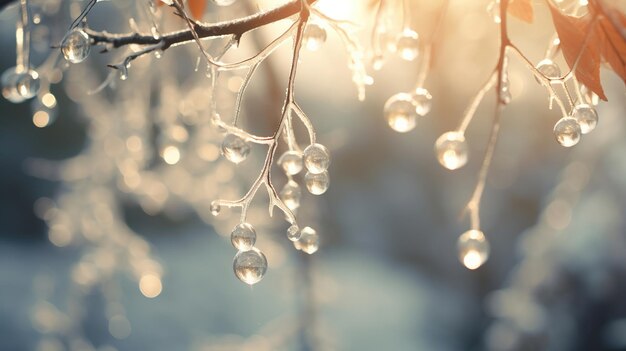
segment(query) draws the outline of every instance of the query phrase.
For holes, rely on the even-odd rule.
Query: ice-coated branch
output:
[[[507,49],[510,44],[507,27],[507,16],[508,0],[502,0],[500,3],[500,15],[501,19],[500,26],[500,47],[498,61],[493,75],[497,78],[495,82],[496,94],[496,105],[494,115],[494,120],[487,147],[479,173],[477,182],[471,197],[467,204],[466,209],[470,213],[471,229],[476,230],[480,230],[480,204],[484,190],[488,173],[493,157],[498,137],[500,125],[501,112],[507,102],[504,93],[503,85],[507,84]],[[491,78],[485,86],[490,86]]]
[[[287,92],[279,124],[274,133],[271,137],[262,138],[262,142],[252,139],[253,142],[267,144],[268,148],[262,170],[248,191],[242,198],[233,201],[223,200],[216,200],[212,206],[225,207],[241,207],[241,223],[246,221],[248,207],[258,191],[261,187],[265,186],[269,197],[269,210],[271,215],[274,207],[278,207],[285,215],[288,222],[296,226],[296,219],[294,214],[289,208],[280,198],[272,183],[271,170],[274,161],[276,150],[282,134],[285,130],[287,126],[291,124],[292,112],[296,112],[301,119],[300,113],[304,114],[295,103],[294,92],[295,79],[299,60],[299,56],[303,38],[304,30],[310,15],[308,7],[301,4],[305,1],[301,1],[300,15],[298,19],[292,27],[296,29],[293,37],[294,43],[293,55],[291,65],[287,86]],[[246,139],[250,139],[250,134],[233,126],[229,126],[219,120],[221,126],[232,132],[236,130]],[[305,123],[305,125],[308,129],[310,126]],[[314,136],[310,138],[314,140]]]
[[[185,29],[169,33],[156,37],[152,34],[133,33],[119,34],[114,34],[89,30],[85,31],[91,38],[93,45],[104,44],[117,48],[133,44],[140,45],[154,45],[160,43],[162,44],[162,50],[184,43],[190,42],[194,40],[194,31],[199,38],[220,37],[231,35],[238,40],[245,33],[249,31],[278,21],[289,17],[298,13],[301,7],[301,0],[293,0],[286,4],[271,10],[234,20],[216,23],[211,23],[193,22],[193,29]],[[313,4],[318,0],[306,0],[307,4]]]

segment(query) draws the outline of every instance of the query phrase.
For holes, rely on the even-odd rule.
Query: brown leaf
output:
[[[510,0],[508,7],[508,13],[517,18],[528,23],[532,23],[534,19],[534,13],[533,9],[532,0]]]
[[[198,20],[202,18],[206,8],[206,0],[188,0],[188,4],[189,8],[191,14],[194,19]]]
[[[626,83],[626,41],[620,33],[620,29],[615,27],[615,24],[611,20],[601,13],[599,13],[599,19],[595,29],[596,33],[596,36],[602,40],[602,55],[616,74]],[[626,27],[626,16],[614,11],[615,19],[620,25]],[[600,9],[592,8],[593,11],[598,11]]]
[[[574,73],[577,79],[602,99],[606,100],[600,79],[601,49],[603,42],[602,38],[598,38],[598,32],[594,30],[591,26],[596,24],[591,13],[589,13],[581,17],[575,17],[564,14],[553,4],[549,3],[554,24],[561,43],[561,47],[565,60],[570,68],[576,67]]]

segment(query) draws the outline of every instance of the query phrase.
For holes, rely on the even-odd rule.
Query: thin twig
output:
[[[500,15],[501,19],[500,26],[500,46],[498,62],[495,71],[496,80],[495,84],[496,92],[496,105],[494,115],[494,120],[488,143],[475,187],[471,197],[466,206],[466,210],[470,215],[471,227],[476,230],[480,230],[480,204],[484,190],[488,173],[493,157],[499,133],[501,116],[502,110],[505,104],[503,97],[502,85],[504,81],[507,56],[507,49],[510,44],[507,28],[507,16],[508,0],[501,0],[500,5]],[[489,86],[491,79],[485,86]]]

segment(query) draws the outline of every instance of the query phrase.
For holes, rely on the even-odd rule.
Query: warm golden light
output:
[[[180,152],[178,148],[170,145],[170,146],[165,147],[162,152],[162,157],[165,162],[170,165],[173,165],[178,163],[180,159]]]
[[[35,112],[33,115],[33,123],[36,127],[40,128],[44,128],[50,124],[50,114],[45,111],[40,111],[42,110]]]
[[[55,97],[54,95],[50,93],[47,93],[42,96],[41,101],[45,107],[46,106],[47,108],[51,108],[55,107],[57,102]]]
[[[161,280],[159,276],[155,274],[144,274],[141,278],[139,283],[139,287],[142,294],[146,297],[150,298],[154,298],[160,295],[162,291],[162,284]]]

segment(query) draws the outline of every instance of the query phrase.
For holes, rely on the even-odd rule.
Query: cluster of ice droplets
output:
[[[486,262],[489,256],[490,246],[483,232],[479,230],[472,229],[464,233],[458,238],[457,247],[459,259],[466,268],[473,270],[478,268]]]
[[[329,181],[328,168],[330,164],[330,154],[326,147],[320,144],[312,143],[302,152],[291,150],[285,152],[278,158],[278,163],[287,177],[287,182],[281,190],[279,195],[284,204],[295,214],[300,205],[300,201],[302,193],[299,184],[292,178],[306,168],[306,173],[304,177],[304,181],[308,191],[315,195],[319,195],[323,193],[328,189]],[[295,248],[309,254],[315,253],[319,247],[319,237],[316,231],[310,227],[306,227],[301,230],[295,222],[287,229],[287,238],[292,241]]]
[[[429,113],[432,107],[432,96],[429,91],[423,88],[417,88],[413,93],[398,93],[390,97],[385,104],[383,110],[385,119],[390,127],[395,131],[401,133],[405,133],[414,129],[417,123],[418,117],[423,116]]]
[[[248,223],[240,223],[231,231],[231,242],[238,251],[233,260],[233,269],[236,277],[241,281],[249,285],[253,285],[262,280],[266,273],[268,266],[266,257],[259,249],[254,246],[256,239],[256,232],[253,226]],[[295,248],[309,254],[315,253],[319,248],[319,236],[315,230],[310,227],[306,227],[301,230],[295,223],[287,229],[287,236],[289,240],[293,242]]]
[[[329,183],[328,168],[330,164],[330,153],[322,144],[313,143],[302,152],[294,150],[288,150],[280,156],[277,162],[289,180],[282,189],[279,195],[281,200],[293,213],[300,207],[301,192],[300,185],[292,178],[306,168],[304,179],[307,189],[313,194],[318,195],[323,193],[328,189]],[[249,223],[241,222],[231,232],[231,243],[238,251],[234,258],[233,269],[236,277],[241,281],[250,285],[255,284],[262,280],[267,270],[267,261],[265,256],[255,245],[257,236],[255,228]],[[316,231],[309,227],[301,229],[293,222],[287,230],[287,238],[293,243],[295,248],[309,254],[315,253],[319,248],[319,237]],[[232,161],[244,159],[248,152],[242,144],[242,139],[237,136],[230,134],[225,138],[222,148],[222,152],[226,158]],[[210,208],[211,213],[216,216],[220,213],[221,207],[218,201],[213,201]]]
[[[295,150],[288,150],[279,157],[278,162],[279,165],[288,178],[288,180],[279,193],[279,196],[281,200],[294,214],[300,206],[300,203],[302,192],[299,185],[292,177],[300,173],[304,167],[303,153]]]
[[[593,106],[582,103],[575,106],[574,107],[569,115],[562,118],[555,124],[553,131],[557,142],[565,147],[571,147],[577,144],[580,140],[583,134],[587,134],[596,128],[598,121],[598,116],[597,112]]]
[[[82,30],[77,28],[70,31],[64,38],[61,44],[61,51],[64,57],[68,62],[73,63],[79,63],[85,60],[88,56],[90,52],[91,48],[91,44],[89,36]]]
[[[583,135],[592,131],[596,126],[598,122],[598,115],[594,107],[585,103],[578,103],[573,108],[570,114],[558,120],[553,129],[554,136],[559,144],[565,147],[571,147],[577,144]],[[558,79],[561,75],[561,71],[558,65],[551,58],[545,58],[536,65],[536,69],[547,78],[552,79]],[[540,81],[536,76],[536,81]]]
[[[256,242],[256,230],[251,224],[243,222],[234,227],[231,233],[231,243],[238,251],[233,260],[233,269],[237,278],[248,285],[252,285],[257,283],[262,280],[267,270],[267,260],[264,254],[254,246]]]
[[[304,166],[307,171],[304,178],[305,184],[309,192],[314,195],[320,195],[324,193],[328,190],[330,183],[328,168],[330,164],[330,154],[327,148],[323,145],[315,143],[308,146],[303,152]]]
[[[13,103],[19,103],[36,96],[40,89],[40,80],[38,72],[33,69],[20,70],[16,67],[12,67],[3,72],[0,78],[2,89],[2,94],[4,98]]]

